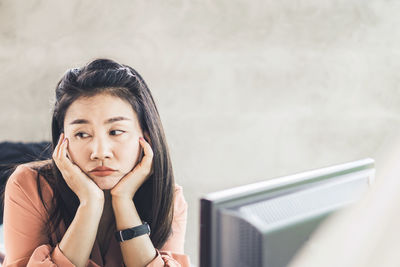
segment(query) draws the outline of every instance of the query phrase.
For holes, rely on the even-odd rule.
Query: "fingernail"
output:
[[[140,140],[144,141],[145,139],[143,137],[139,137]]]

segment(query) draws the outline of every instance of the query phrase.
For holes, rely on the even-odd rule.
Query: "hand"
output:
[[[70,188],[78,197],[81,203],[90,201],[91,200],[96,200],[100,204],[99,200],[104,200],[104,193],[78,166],[71,161],[69,156],[68,149],[68,139],[64,137],[64,133],[62,133],[55,149],[52,156],[65,181]]]
[[[144,138],[140,137],[139,142],[144,151],[144,155],[141,161],[135,166],[133,170],[126,174],[111,190],[111,194],[113,198],[130,199],[131,201],[136,192],[140,187],[147,179],[151,175],[152,169],[153,157],[153,153],[152,149],[150,145]]]

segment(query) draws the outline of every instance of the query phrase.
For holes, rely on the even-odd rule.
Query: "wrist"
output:
[[[133,203],[133,197],[127,196],[115,195],[111,195],[111,201],[113,205],[118,204],[128,203],[131,204]]]
[[[103,212],[103,206],[92,203],[80,203],[80,204],[77,210],[77,214],[79,213],[83,214],[90,215],[90,218],[96,220],[100,220],[101,217]]]
[[[134,196],[134,194],[130,193],[120,192],[116,192],[112,190],[111,189],[110,194],[112,198],[112,200],[125,200],[129,199],[132,200]]]
[[[104,201],[105,203],[104,196],[103,197],[93,198],[87,198],[80,200],[79,208],[80,207],[84,207],[82,208],[93,210],[93,211],[98,210],[102,212],[102,211],[104,207]]]
[[[99,192],[94,192],[90,194],[86,193],[80,194],[78,195],[77,193],[78,198],[81,203],[100,203],[100,202],[104,203],[105,199],[104,192],[101,190],[97,191]]]
[[[123,242],[140,236],[145,235],[145,234],[150,235],[150,226],[146,223],[148,222],[143,222],[143,224],[125,229],[121,230],[115,232],[115,237],[119,242]]]

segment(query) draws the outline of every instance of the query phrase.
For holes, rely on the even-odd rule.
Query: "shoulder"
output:
[[[183,187],[177,184],[175,184],[174,190],[174,194],[175,202],[178,198],[179,201],[184,201],[186,202],[184,198],[183,189]]]
[[[186,212],[187,208],[187,203],[184,196],[183,191],[183,187],[177,184],[175,184],[174,193],[174,213],[178,213]]]
[[[35,169],[38,167],[43,166],[46,164],[46,160],[41,162],[34,162],[22,164],[17,166],[17,167],[8,179],[7,184],[22,185],[25,187],[30,187],[34,185],[35,186],[37,185],[38,173],[39,172]],[[42,183],[44,182],[47,184],[42,176],[38,176]]]
[[[9,178],[7,182],[7,188],[11,186],[19,186],[23,185],[27,186],[32,185],[35,180],[36,182],[37,175],[37,171],[35,170],[27,164],[23,164],[18,166],[17,167],[14,171]]]
[[[37,162],[33,163],[28,163],[19,165],[11,175],[8,180],[6,185],[5,192],[5,197],[15,198],[15,200],[29,199],[32,202],[37,202],[41,200],[38,193],[38,179],[39,179],[44,199],[49,200],[52,196],[52,191],[49,185],[46,181],[42,176],[38,176],[38,171],[34,168],[39,166]]]

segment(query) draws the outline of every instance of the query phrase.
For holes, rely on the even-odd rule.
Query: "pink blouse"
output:
[[[43,232],[48,215],[41,201],[38,193],[36,179],[38,172],[26,165],[20,165],[10,177],[6,186],[4,204],[4,233],[6,257],[3,266],[26,266],[30,267],[47,266],[74,266],[62,252],[57,245],[54,247],[49,246],[49,237]],[[166,243],[159,251],[157,249],[157,255],[151,263],[146,266],[150,267],[167,266],[173,267],[180,266],[190,266],[189,257],[184,254],[184,240],[186,228],[187,210],[187,204],[184,198],[182,187],[175,185],[175,192],[174,213],[172,225],[172,233]],[[99,245],[97,241],[95,241],[90,258],[86,266],[90,267],[109,266],[124,266],[122,255],[119,244],[115,238],[112,238],[105,256],[101,256]],[[50,187],[43,177],[40,175],[44,201],[50,204],[53,193]],[[62,236],[66,230],[62,224],[59,229]]]

